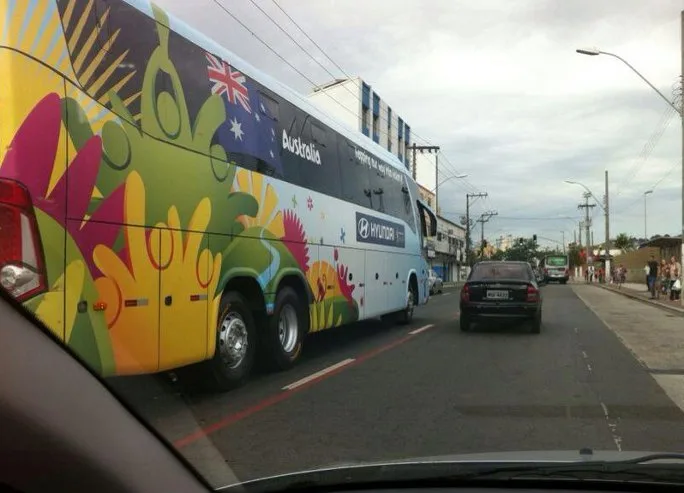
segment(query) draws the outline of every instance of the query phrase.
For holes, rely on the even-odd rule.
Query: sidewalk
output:
[[[662,308],[684,315],[684,307],[681,300],[677,300],[671,301],[668,295],[661,294],[659,298],[651,299],[650,293],[647,289],[645,283],[641,284],[637,283],[624,283],[619,290],[615,284],[604,284],[592,283],[601,288],[618,293],[630,298]]]
[[[644,285],[642,292],[624,289],[619,290],[599,285],[602,289],[594,289],[591,285],[577,283],[571,287],[577,295],[625,345],[679,407],[684,410],[684,331],[681,317],[659,307],[649,300],[642,303],[634,303],[629,297],[647,298]]]

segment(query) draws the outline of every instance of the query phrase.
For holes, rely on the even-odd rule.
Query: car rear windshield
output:
[[[546,262],[547,265],[556,267],[557,266],[566,266],[568,262],[567,257],[561,256],[557,256],[559,257],[547,257]]]
[[[529,268],[523,264],[481,264],[474,267],[470,280],[474,281],[496,279],[511,279],[528,280],[530,279]]]

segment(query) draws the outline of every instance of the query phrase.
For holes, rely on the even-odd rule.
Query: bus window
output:
[[[300,138],[298,143],[299,179],[299,185],[318,192],[334,197],[341,197],[340,176],[336,144],[334,135],[317,124],[307,114],[301,133],[292,135],[293,138]]]
[[[374,210],[382,213],[391,214],[390,210],[388,210],[386,202],[387,198],[386,190],[389,190],[391,184],[389,183],[390,179],[385,176],[379,171],[371,171],[372,206]]]
[[[364,207],[372,208],[372,195],[370,179],[370,172],[368,166],[356,159],[356,149],[352,143],[343,138],[339,138],[339,143],[340,167],[342,187],[342,198],[346,200]]]
[[[387,213],[407,223],[413,232],[415,232],[415,222],[414,213],[408,187],[406,183],[406,178],[404,174],[393,169],[392,176],[386,176],[384,179],[384,200]]]
[[[269,96],[260,91],[259,90],[260,106],[259,110],[261,114],[274,121],[279,121],[279,116],[280,112],[279,103],[275,100]]]

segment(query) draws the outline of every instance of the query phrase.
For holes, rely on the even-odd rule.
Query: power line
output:
[[[352,79],[352,77],[344,71],[341,66],[336,63],[323,49],[322,47],[318,45],[294,19],[284,10],[276,0],[271,0],[276,6],[290,21],[328,60],[339,70],[344,74],[347,79]]]
[[[213,0],[216,5],[227,14],[281,60],[314,87],[318,86],[314,81],[296,67],[277,51],[272,46],[259,36],[231,11],[217,0]],[[335,75],[316,58],[267,12],[253,0],[249,1],[301,50],[328,74],[335,79]],[[343,70],[341,66],[334,61],[304,30],[280,5],[276,0],[271,0],[276,6],[308,40],[312,42],[321,53],[339,70],[358,87],[361,87],[359,83]],[[346,106],[326,91],[322,91],[328,97],[347,111],[356,117],[356,112]],[[440,152],[447,169],[455,175],[459,173],[446,156]],[[476,191],[479,189],[467,180],[463,180],[466,191]],[[429,141],[412,130],[414,140],[422,141],[429,144]],[[350,90],[347,86],[342,86],[358,100],[362,101],[358,94]],[[391,125],[389,119],[380,114],[378,118],[387,124]]]
[[[674,162],[662,176],[651,187],[647,188],[654,191],[673,171],[682,165],[681,161],[679,162]],[[627,205],[619,208],[619,212],[617,214],[613,210],[612,214],[620,216],[641,202],[642,197],[641,195]]]
[[[296,72],[314,87],[320,86],[295,67],[251,29],[226,7],[217,0],[213,0],[223,11],[229,15],[258,40]],[[253,0],[249,1],[297,46],[301,50],[332,77],[335,79],[338,78],[329,70],[305,48],[271,16]],[[355,116],[359,116],[354,111],[340,102],[326,91],[322,91],[336,103]],[[412,130],[412,134],[415,140],[422,141],[429,144],[429,141]],[[358,95],[345,86],[344,86],[347,91],[355,97],[358,101],[362,101]],[[388,119],[379,114],[378,117],[380,121],[391,124]],[[359,83],[352,79],[355,84],[359,87]],[[278,5],[279,9],[284,12],[284,9]],[[301,27],[297,27],[303,31]],[[326,58],[329,58],[326,53]],[[292,20],[290,16],[287,17]],[[334,64],[338,67],[340,65]],[[346,76],[350,79],[352,77]]]
[[[621,195],[623,188],[632,181],[637,174],[639,170],[648,160],[651,154],[659,142],[676,113],[672,107],[669,107],[664,110],[658,123],[647,140],[644,144],[640,153],[635,159],[631,167],[623,176],[623,178],[617,187],[617,196]]]

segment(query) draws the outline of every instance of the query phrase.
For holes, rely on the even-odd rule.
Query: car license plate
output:
[[[491,299],[502,300],[508,299],[508,291],[504,290],[488,290],[487,293],[487,299]]]

